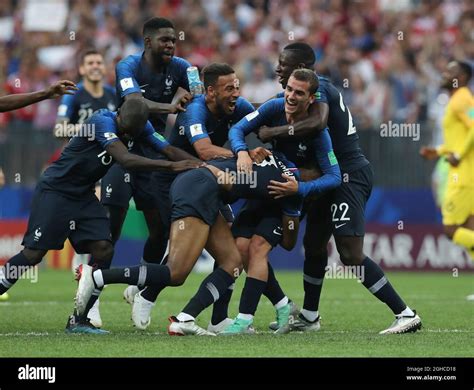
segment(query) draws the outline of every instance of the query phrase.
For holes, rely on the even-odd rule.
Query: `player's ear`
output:
[[[145,38],[144,36],[144,45],[145,49],[147,49],[151,48],[151,38],[150,36],[146,36]]]

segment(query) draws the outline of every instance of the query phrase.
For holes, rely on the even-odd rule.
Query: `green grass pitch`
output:
[[[130,308],[122,298],[123,285],[108,286],[101,297],[101,310],[104,328],[111,331],[111,335],[68,335],[63,332],[67,317],[72,308],[75,285],[71,272],[40,269],[37,284],[22,279],[10,292],[10,301],[0,303],[0,357],[250,357],[474,357],[472,346],[474,331],[474,302],[467,302],[465,296],[474,293],[474,275],[461,273],[457,278],[448,272],[438,273],[388,273],[390,280],[408,304],[420,314],[424,326],[421,332],[403,335],[381,336],[377,333],[393,322],[392,313],[355,280],[325,280],[321,301],[322,329],[317,333],[294,333],[276,336],[268,332],[267,324],[274,319],[274,309],[265,297],[261,299],[254,323],[259,334],[251,336],[211,337],[171,337],[166,334],[167,317],[178,312],[195,292],[204,275],[192,274],[183,287],[165,289],[160,296],[153,312],[151,326],[144,332],[133,329],[130,317]],[[301,272],[278,272],[277,276],[288,295],[300,305],[303,298]],[[230,308],[230,315],[236,316],[244,277],[238,280]],[[211,313],[209,308],[197,319],[200,325],[206,327]]]

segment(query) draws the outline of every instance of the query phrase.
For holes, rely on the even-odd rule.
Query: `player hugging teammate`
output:
[[[226,335],[254,333],[253,320],[261,295],[265,295],[276,308],[276,321],[269,326],[276,334],[320,329],[319,301],[328,259],[327,244],[333,234],[342,264],[364,267],[362,284],[378,299],[388,306],[397,318],[382,334],[413,332],[421,328],[421,318],[403,302],[379,266],[362,252],[365,230],[364,209],[372,189],[372,168],[360,149],[351,114],[341,95],[328,79],[313,72],[315,57],[310,45],[297,43],[286,46],[281,53],[276,71],[284,91],[255,110],[253,105],[240,96],[240,84],[234,71],[228,64],[211,64],[203,69],[204,93],[191,99],[187,74],[190,63],[174,55],[176,37],[173,24],[166,19],[152,18],[143,25],[144,52],[119,61],[116,71],[116,90],[120,107],[118,113],[100,109],[84,123],[96,126],[94,140],[79,134],[73,137],[59,159],[42,175],[36,189],[27,232],[23,242],[25,249],[9,260],[9,264],[32,266],[40,262],[47,250],[62,248],[65,239],[69,238],[77,252],[92,254],[88,265],[81,266],[78,271],[79,284],[76,296],[76,310],[68,322],[67,331],[77,333],[105,333],[87,318],[105,284],[128,283],[124,296],[132,306],[132,321],[139,330],[150,326],[151,311],[159,294],[164,288],[183,284],[203,249],[207,249],[217,262],[214,271],[204,279],[196,294],[177,316],[170,317],[169,335]],[[301,311],[284,293],[268,260],[269,253],[277,244],[289,250],[295,245],[302,210],[307,219],[304,241],[305,255],[303,278],[305,296]],[[110,269],[114,245],[119,237],[132,195],[139,210],[143,211],[149,232],[140,265],[124,269]],[[230,320],[227,311],[235,280],[243,269],[247,272],[237,317]],[[272,151],[259,147],[249,151],[244,137],[253,131],[264,142],[272,142]],[[213,304],[213,315],[207,330],[197,325],[195,319],[204,309]],[[163,136],[167,116],[171,113],[179,113],[168,142]],[[229,204],[240,198],[247,200],[231,228],[233,217]],[[0,295],[17,281],[1,273]],[[102,178],[101,205],[92,192],[94,182]],[[254,174],[256,184],[236,182],[235,178]],[[78,222],[72,232],[68,224],[71,219]],[[164,257],[169,238],[169,254]],[[223,146],[229,140],[231,151]],[[102,325],[97,311],[97,325]]]

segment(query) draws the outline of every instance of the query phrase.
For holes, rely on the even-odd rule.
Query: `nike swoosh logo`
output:
[[[277,235],[282,236],[282,232],[281,234],[276,228],[275,230],[274,228],[273,233]]]
[[[345,225],[347,223],[342,223],[344,224],[336,225],[335,226],[336,230],[337,229]]]

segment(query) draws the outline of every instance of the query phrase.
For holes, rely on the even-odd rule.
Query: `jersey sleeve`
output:
[[[66,94],[62,96],[60,104],[58,108],[57,114],[57,118],[72,118],[73,112],[74,114],[75,95],[70,95]]]
[[[135,65],[133,61],[133,57],[130,56],[120,61],[116,66],[116,86],[117,96],[120,96],[122,98],[130,94],[135,93],[142,93],[138,83],[136,79],[135,70]]]
[[[329,104],[329,98],[330,94],[328,88],[328,83],[325,81],[320,79],[320,83],[318,89],[315,94],[315,102]]]
[[[474,110],[473,99],[469,91],[465,91],[465,93],[455,96],[453,103],[453,109],[457,117],[462,121],[465,126],[469,129],[474,126]]]
[[[206,126],[206,109],[198,102],[200,101],[195,101],[188,105],[186,111],[180,114],[180,125],[184,127],[184,131],[186,136],[188,140],[191,145],[197,141],[204,138],[209,138],[208,132]]]
[[[321,194],[337,187],[341,184],[341,171],[336,157],[333,150],[330,136],[327,127],[314,139],[315,151],[316,155],[315,158],[319,165],[323,174],[322,176],[314,180],[306,182],[299,182],[298,189],[298,193],[304,197],[305,197],[311,194]]]
[[[90,120],[90,124],[94,126],[95,132],[95,139],[101,146],[104,149],[111,144],[120,140],[117,134],[117,128],[115,122],[112,118],[98,115],[94,115]]]
[[[164,149],[170,145],[166,139],[161,135],[155,131],[155,130],[149,120],[147,123],[144,130],[144,134],[142,136],[144,141],[151,146],[158,152],[160,152]]]
[[[239,98],[238,103],[237,113],[238,117],[242,117],[247,115],[255,111],[255,107],[247,100],[243,98]]]
[[[245,141],[245,136],[252,132],[256,132],[261,126],[269,124],[273,114],[277,112],[277,103],[275,98],[262,105],[259,109],[248,114],[232,127],[229,131],[229,140],[232,151],[236,154],[241,151],[248,150],[248,147]]]
[[[188,61],[182,58],[179,58],[175,57],[178,61],[178,70],[179,68],[178,77],[178,86],[181,87],[189,92],[190,89],[187,75],[187,71],[188,67],[192,66]]]

